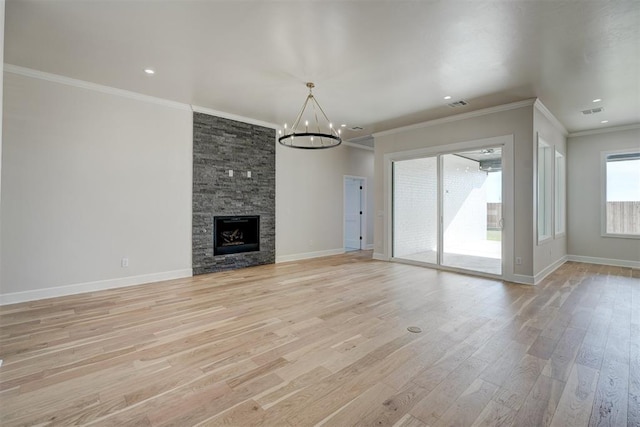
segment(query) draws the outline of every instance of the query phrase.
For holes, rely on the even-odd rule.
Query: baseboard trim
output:
[[[504,281],[514,283],[528,285],[535,285],[535,281],[533,276],[517,274],[513,274],[509,275],[504,275],[503,278]]]
[[[341,254],[345,253],[344,248],[338,248],[340,249],[335,249],[320,251],[311,252],[295,254],[290,255],[276,256],[276,263],[295,261],[315,258]]]
[[[382,253],[373,252],[372,259],[384,261],[389,261],[389,258],[387,257]]]
[[[111,279],[62,286],[42,289],[11,293],[0,295],[0,305],[5,305],[38,300],[111,289],[137,285],[161,281],[184,278],[192,276],[192,269],[177,270]]]
[[[367,244],[364,249],[366,250],[370,250],[374,249],[374,245],[372,244]]]
[[[566,260],[570,261],[582,263],[586,263],[602,265],[606,265],[624,267],[636,268],[640,268],[640,261],[623,260],[594,257],[582,256],[574,255],[568,255]]]
[[[564,264],[569,259],[566,255],[561,258],[552,264],[548,266],[540,272],[534,276],[534,284],[536,285],[543,281],[546,277],[552,273]]]

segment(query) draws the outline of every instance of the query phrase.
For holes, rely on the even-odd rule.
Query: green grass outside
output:
[[[487,230],[487,240],[496,241],[501,241],[501,230]]]

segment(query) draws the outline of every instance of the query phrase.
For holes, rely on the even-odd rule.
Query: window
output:
[[[611,236],[640,238],[640,151],[627,151],[625,152],[613,152],[603,153],[604,164],[603,201],[603,235]]]
[[[552,193],[553,189],[552,152],[553,148],[538,136],[537,165],[537,221],[538,243],[550,238],[552,235]]]
[[[566,180],[565,159],[563,155],[556,150],[555,153],[555,184],[554,191],[555,197],[554,224],[555,222],[554,236],[559,236],[565,233],[566,198]]]

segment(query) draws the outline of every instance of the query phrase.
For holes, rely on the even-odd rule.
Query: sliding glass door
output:
[[[494,146],[443,154],[427,157],[393,162],[392,231],[392,256],[397,259],[445,266],[457,269],[469,270],[496,275],[502,275],[502,147]]]

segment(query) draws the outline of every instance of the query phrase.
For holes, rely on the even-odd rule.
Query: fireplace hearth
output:
[[[252,216],[214,216],[214,255],[223,255],[248,252],[256,251],[260,250],[259,240],[260,232],[260,217],[256,215]]]

